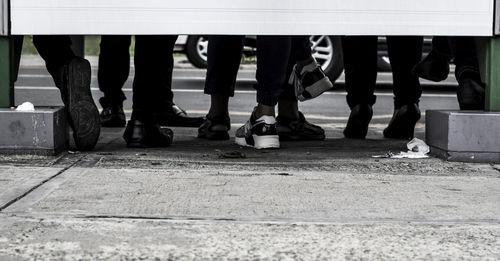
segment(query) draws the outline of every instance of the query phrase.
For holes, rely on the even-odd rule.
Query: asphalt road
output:
[[[28,100],[37,106],[45,106],[62,105],[58,91],[40,59],[35,56],[23,57],[18,80],[15,89],[16,105]],[[173,81],[174,101],[193,115],[205,115],[209,107],[210,100],[208,95],[203,94],[205,70],[193,68],[182,58],[177,58],[175,66]],[[336,84],[336,89],[328,92],[316,99],[299,104],[300,108],[311,121],[321,125],[326,128],[344,126],[350,113],[345,101],[346,93],[343,88],[343,75]],[[235,97],[230,102],[230,112],[233,125],[240,125],[246,121],[255,103],[255,91],[253,87],[255,83],[255,67],[251,65],[246,65],[241,68],[238,78]],[[455,89],[456,83],[450,74],[449,80],[440,84],[432,84],[423,81],[424,91],[420,106],[423,111],[430,109],[459,109],[456,100]],[[379,73],[379,85],[377,91],[377,102],[374,108],[374,116],[370,127],[384,127],[392,115],[392,92],[390,88],[391,80],[391,73]],[[123,88],[127,98],[124,105],[126,111],[129,116],[131,111],[132,85],[134,70],[132,66],[129,78]],[[98,88],[97,79],[97,63],[95,57],[89,57],[92,64],[92,90],[96,103],[102,95]],[[418,126],[423,127],[423,117]]]

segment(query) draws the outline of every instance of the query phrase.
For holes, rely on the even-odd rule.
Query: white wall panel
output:
[[[133,0],[11,0],[12,9],[12,34],[253,34],[305,34],[398,35],[467,35],[488,36],[493,34],[494,0],[304,0]]]

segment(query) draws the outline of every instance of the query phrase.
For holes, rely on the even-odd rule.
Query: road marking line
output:
[[[306,112],[305,117],[308,119],[320,120],[343,121],[347,122],[347,121],[349,117],[347,116],[330,116],[318,114],[307,114]],[[229,115],[232,116],[245,116],[250,117],[251,113],[252,112],[242,111],[229,111]],[[185,111],[189,114],[205,115],[209,112],[206,110],[187,110]],[[379,115],[375,115],[371,118],[373,119],[391,119],[393,115],[391,114],[383,114]],[[132,113],[132,110],[124,110],[125,113]],[[423,112],[421,117],[425,117],[425,112]],[[326,125],[331,124],[329,123],[327,124],[323,124]],[[333,124],[338,124],[336,123],[330,123]]]
[[[15,86],[15,90],[58,90],[58,87],[36,86]],[[450,98],[456,98],[456,94],[442,94],[424,93],[421,97],[429,97]],[[173,92],[184,93],[204,93],[204,90],[196,89],[172,89]],[[338,96],[345,96],[348,94],[344,91],[339,92],[335,91],[336,92],[326,92],[321,95]],[[235,93],[240,94],[256,94],[256,90],[236,90]],[[393,94],[388,92],[376,92],[375,95],[380,96],[393,96]],[[122,91],[131,92],[133,88],[123,88]],[[101,91],[96,87],[92,87],[91,90],[94,91]]]

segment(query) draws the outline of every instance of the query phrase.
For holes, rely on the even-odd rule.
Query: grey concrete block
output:
[[[430,110],[426,112],[426,143],[431,146],[431,153],[439,157],[452,161],[479,162],[500,162],[500,113],[496,112],[455,111],[442,111]]]
[[[39,107],[34,112],[20,111],[16,111],[13,109],[0,109],[0,145],[0,152],[7,153],[24,153],[50,155],[57,154],[68,147],[69,133],[65,110],[61,107]]]

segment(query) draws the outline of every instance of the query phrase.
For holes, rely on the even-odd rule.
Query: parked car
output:
[[[316,60],[321,64],[322,68],[333,82],[340,76],[344,69],[343,62],[342,46],[340,36],[315,35],[310,37],[312,45],[312,53]],[[207,57],[208,39],[206,36],[194,35],[180,35],[173,51],[185,53],[188,59],[195,67],[202,68],[207,68]],[[391,68],[387,52],[387,45],[385,37],[379,37],[378,44],[378,58],[377,65],[379,71],[390,72]],[[247,56],[252,56],[256,55],[256,36],[246,36],[243,53]],[[423,57],[431,50],[431,37],[425,37],[424,40]]]
[[[343,70],[343,58],[340,37],[338,36],[311,36],[310,38],[312,45],[312,53],[315,58],[321,65],[326,74],[332,79],[337,79],[341,74]],[[207,64],[207,56],[208,38],[205,36],[193,35],[187,36],[182,34],[177,41],[174,50],[176,52],[181,52],[186,54],[187,58],[195,67],[202,68],[206,68]],[[245,43],[243,52],[245,56],[252,56],[256,55],[256,36],[247,36],[245,39]]]

